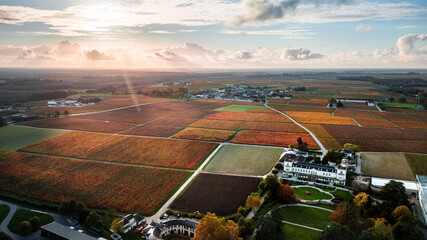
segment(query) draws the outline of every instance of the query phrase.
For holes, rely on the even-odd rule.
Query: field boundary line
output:
[[[362,126],[359,122],[358,123],[356,119],[352,117],[351,119],[360,127],[362,127]]]
[[[296,121],[288,115],[282,112],[267,105],[269,103],[265,103],[265,106],[287,117],[293,122],[308,132],[318,145],[320,148],[320,150],[323,154],[324,156],[327,152],[327,150],[326,149],[315,135],[308,129],[301,124]]]
[[[371,112],[371,113],[380,118],[396,126],[401,129],[405,129],[404,128],[397,124],[379,115],[374,112]]]

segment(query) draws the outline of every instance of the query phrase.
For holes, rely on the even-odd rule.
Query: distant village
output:
[[[265,98],[285,98],[290,99],[292,95],[288,93],[297,90],[290,87],[286,89],[282,90],[277,89],[275,90],[270,89],[267,87],[252,87],[246,84],[237,84],[235,85],[231,85],[226,87],[207,90],[192,94],[191,97],[193,99],[207,99],[230,100],[236,100],[260,102],[265,102]]]

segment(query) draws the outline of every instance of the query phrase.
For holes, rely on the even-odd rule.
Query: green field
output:
[[[240,112],[247,112],[254,109],[262,109],[267,110],[269,109],[263,106],[259,106],[243,105],[229,105],[227,106],[215,109],[215,111],[223,111]]]
[[[15,151],[22,148],[48,139],[62,134],[69,131],[47,129],[35,128],[20,126],[7,126],[0,128],[0,149],[3,150]]]
[[[319,237],[321,232],[316,231],[309,229],[301,227],[288,224],[284,224],[282,228],[282,234],[278,236],[280,239],[285,240],[315,240]]]
[[[149,87],[158,88],[164,88],[169,86],[167,85],[152,85]]]
[[[414,176],[417,175],[427,175],[427,155],[419,154],[405,154],[405,155],[407,162],[411,169]]]
[[[401,103],[383,102],[383,106],[385,107],[402,108],[413,109],[417,109],[417,105],[409,103]]]
[[[403,153],[395,153],[379,152],[375,153],[373,152],[369,153],[361,153],[361,169],[362,173],[367,175],[386,178],[405,180],[409,180],[413,181],[415,179]]]
[[[309,187],[300,187],[296,188],[293,188],[295,192],[295,196],[301,199],[310,200],[332,199],[332,196],[323,192],[322,192],[315,188]],[[310,192],[310,194],[305,194],[306,191]]]
[[[266,174],[273,168],[279,159],[280,155],[283,151],[282,149],[274,148],[231,145],[224,145],[214,157],[205,169],[207,172],[241,174],[246,175],[255,175],[257,176]]]
[[[8,214],[10,210],[10,207],[7,205],[0,205],[0,225],[4,219],[5,219]]]
[[[319,209],[310,207],[298,206],[288,206],[280,208],[279,210],[283,220],[299,224],[316,228],[323,229],[332,221],[328,218],[331,212],[324,210]]]
[[[336,190],[331,192],[331,194],[336,195],[340,197],[341,197],[344,202],[347,202],[353,199],[354,198],[349,191],[342,190],[340,189],[336,189]]]
[[[13,232],[22,236],[28,235],[30,234],[23,234],[20,230],[20,225],[22,221],[29,221],[32,217],[36,216],[40,218],[41,226],[45,225],[54,221],[53,217],[49,215],[37,212],[30,211],[21,209],[20,209],[18,210],[17,210],[7,226],[11,232]]]

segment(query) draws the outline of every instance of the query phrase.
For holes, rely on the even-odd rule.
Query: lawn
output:
[[[309,187],[299,187],[297,188],[293,188],[295,192],[296,197],[301,198],[299,199],[311,200],[332,199],[332,196],[323,192],[322,192],[315,188]],[[310,192],[310,194],[305,194],[306,191]]]
[[[395,103],[387,102],[383,102],[383,106],[386,107],[399,108],[416,109],[417,109],[417,105],[409,103]]]
[[[267,110],[269,109],[263,106],[259,106],[243,105],[236,105],[232,104],[234,105],[230,105],[223,107],[215,109],[215,111],[223,111],[240,112],[247,112],[254,109],[262,109]]]
[[[388,153],[384,152],[374,153],[361,153],[361,165],[363,174],[379,177],[404,180],[409,180],[414,181],[415,179],[403,153]]]
[[[309,229],[301,227],[288,224],[284,224],[282,228],[282,234],[279,235],[279,239],[286,240],[313,240],[317,239],[320,235],[321,232],[316,231]]]
[[[37,212],[30,211],[21,209],[20,209],[15,212],[15,213],[8,225],[9,230],[14,233],[18,234],[22,236],[25,236],[31,234],[25,234],[21,232],[19,227],[20,227],[21,222],[25,221],[29,221],[32,217],[36,216],[40,218],[41,226],[48,224],[54,221],[53,217],[49,215]]]
[[[19,149],[48,139],[62,134],[68,131],[46,129],[34,128],[19,126],[8,126],[0,128],[0,150],[7,150],[14,151]]]
[[[283,151],[282,149],[263,147],[240,146],[234,145],[225,145],[220,150],[206,167],[205,170],[209,172],[238,174],[249,175],[263,175],[269,172],[271,169],[279,159],[280,155]]]
[[[427,155],[415,154],[405,154],[405,155],[407,162],[411,169],[414,176],[417,175],[427,175]]]
[[[10,210],[10,207],[7,205],[0,205],[0,225],[4,219],[5,219],[8,214]]]
[[[341,199],[345,202],[347,202],[353,199],[353,195],[348,191],[337,189],[337,190],[330,192],[334,195],[341,197]]]
[[[323,210],[316,208],[301,206],[286,206],[288,207],[283,207],[279,210],[282,217],[285,221],[287,221],[299,224],[316,228],[323,229],[332,221],[328,218],[331,212]]]

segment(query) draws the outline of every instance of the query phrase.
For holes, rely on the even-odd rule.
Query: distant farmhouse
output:
[[[168,239],[174,236],[182,236],[185,238],[193,238],[195,235],[195,230],[198,224],[198,222],[187,219],[176,219],[160,223],[153,222],[147,227],[143,230],[146,235],[148,240],[163,239]]]
[[[303,179],[307,181],[316,182],[320,182],[328,184],[333,183],[341,185],[345,185],[346,182],[347,168],[346,166],[342,164],[337,166],[323,165],[306,162],[308,156],[308,152],[302,152],[295,150],[286,149],[281,155],[280,158],[279,163],[283,164],[284,168],[283,178],[292,178]]]

